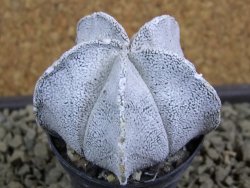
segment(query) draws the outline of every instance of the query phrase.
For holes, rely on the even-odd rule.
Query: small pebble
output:
[[[33,168],[33,170],[34,176],[38,178],[39,179],[43,178],[42,177],[42,173],[39,169],[35,168]]]
[[[133,175],[132,175],[134,180],[139,181],[141,180],[142,171],[138,171],[138,172],[133,173]]]
[[[217,181],[221,182],[222,181],[226,178],[230,171],[230,165],[229,168],[226,168],[221,166],[217,166],[215,173],[215,177]]]
[[[5,138],[6,133],[5,129],[2,127],[0,127],[0,140],[3,140],[4,136]]]
[[[209,148],[211,149],[207,150],[208,156],[212,158],[214,160],[218,160],[219,159],[219,155],[217,151],[215,149]]]
[[[35,139],[36,135],[36,131],[33,129],[28,129],[25,135],[25,138],[31,140]]]
[[[21,167],[18,171],[17,174],[21,176],[23,176],[28,173],[30,172],[30,166],[27,164],[25,164],[22,166]]]
[[[16,181],[11,181],[13,182],[10,182],[8,186],[10,187],[8,188],[24,188],[24,187],[21,183]]]
[[[9,145],[10,146],[14,148],[16,148],[20,146],[20,144],[21,146],[23,142],[22,139],[21,135],[14,135],[14,138],[10,140]]]
[[[208,168],[210,167],[206,165],[202,165],[200,166],[199,166],[197,170],[198,172],[198,174],[202,175],[207,169]]]
[[[2,112],[2,113],[5,117],[9,116],[10,112],[11,111],[7,108],[4,108]]]
[[[44,145],[46,144],[40,143],[39,142],[35,145],[34,149],[34,153],[35,157],[38,157],[43,159],[47,159],[48,157],[48,146]]]
[[[9,132],[7,132],[6,136],[5,136],[3,141],[8,145],[8,144],[13,138],[12,134]]]
[[[46,175],[46,180],[45,180],[48,185],[52,184],[57,182],[62,175],[62,170],[57,168],[52,168],[48,173],[47,177]]]
[[[6,152],[7,151],[7,147],[6,143],[5,143],[1,141],[0,142],[0,152]]]
[[[14,150],[14,151],[11,156],[7,158],[9,162],[13,162],[19,159],[22,161],[24,161],[25,155],[23,151],[19,150]]]
[[[242,146],[243,160],[247,162],[250,162],[250,140],[246,140]]]
[[[4,123],[2,122],[6,121],[6,116],[2,113],[0,111],[0,123]]]
[[[113,182],[117,179],[116,178],[113,174],[109,174],[111,175],[108,175],[106,179],[107,179],[108,182]]]
[[[206,178],[208,179],[205,179],[202,183],[200,187],[203,188],[214,188],[214,184],[213,180],[210,179],[210,178]]]
[[[225,179],[225,183],[230,187],[233,183],[234,182],[231,176],[229,176]]]
[[[26,187],[36,187],[37,185],[37,181],[36,181],[34,176],[32,175],[27,175],[24,180],[24,183]]]

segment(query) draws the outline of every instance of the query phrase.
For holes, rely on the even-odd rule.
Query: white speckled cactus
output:
[[[111,171],[116,174],[121,184],[126,184],[128,176],[135,170],[150,166],[164,160],[171,154],[175,153],[196,136],[207,133],[218,126],[220,118],[220,101],[215,91],[203,77],[197,73],[193,64],[184,58],[179,39],[179,28],[175,19],[169,16],[160,16],[145,24],[134,37],[131,42],[121,25],[112,17],[104,13],[95,13],[80,20],[78,24],[76,46],[63,54],[52,66],[48,68],[38,81],[34,93],[34,107],[37,118],[37,122],[47,130],[59,134],[69,146],[95,164]]]

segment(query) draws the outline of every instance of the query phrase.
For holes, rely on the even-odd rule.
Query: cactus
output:
[[[45,72],[38,81],[34,93],[34,109],[38,124],[48,131],[60,135],[71,148],[91,162],[113,172],[118,178],[121,184],[126,184],[129,176],[135,171],[163,161],[186,145],[192,138],[209,132],[218,126],[220,119],[220,112],[221,102],[216,92],[212,87],[202,76],[196,72],[194,65],[185,58],[181,49],[178,23],[170,16],[160,16],[145,24],[130,41],[124,29],[113,17],[101,12],[83,18],[78,22],[76,44],[73,48],[66,52],[51,66]]]

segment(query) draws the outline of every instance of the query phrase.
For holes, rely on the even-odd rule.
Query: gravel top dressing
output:
[[[0,187],[13,188],[22,188],[26,187],[31,188],[40,188],[44,187],[55,188],[63,188],[70,187],[70,183],[68,177],[50,150],[45,133],[41,128],[37,126],[34,119],[32,106],[27,106],[26,108],[15,111],[11,111],[7,109],[0,111]],[[250,103],[233,104],[225,103],[222,109],[222,122],[218,129],[206,136],[201,153],[197,156],[180,181],[178,187],[183,188],[212,188],[221,187],[250,188]],[[114,177],[106,172],[100,172],[99,177],[108,181],[114,181]],[[133,174],[133,179],[140,179],[141,173],[137,172]]]

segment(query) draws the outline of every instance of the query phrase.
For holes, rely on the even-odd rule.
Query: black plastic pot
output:
[[[72,163],[70,161],[67,156],[66,146],[65,142],[61,139],[48,134],[49,143],[52,150],[59,161],[64,168],[68,173],[70,175],[72,186],[75,188],[131,188],[175,188],[179,180],[184,172],[190,165],[193,159],[198,153],[201,147],[204,136],[201,136],[192,140],[187,144],[187,148],[192,154],[180,165],[174,170],[164,176],[161,177],[152,182],[132,184],[127,184],[126,186],[122,186],[118,184],[111,184],[105,181],[99,180],[100,179],[95,179],[89,176],[83,171],[79,169]]]

